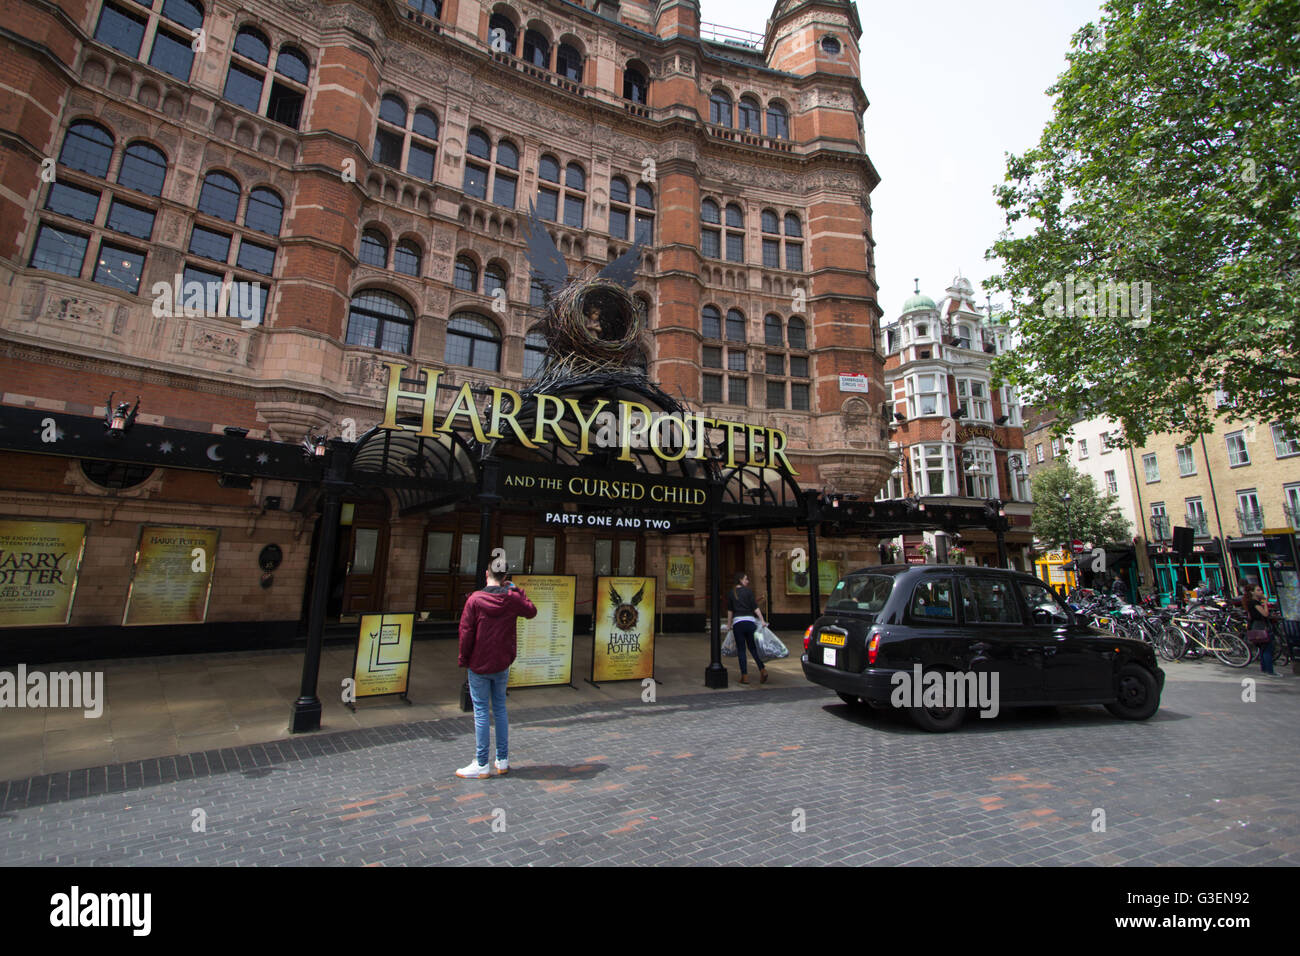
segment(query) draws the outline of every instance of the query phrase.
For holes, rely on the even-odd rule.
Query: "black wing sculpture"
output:
[[[550,235],[536,218],[532,201],[530,200],[529,216],[526,225],[526,240],[529,259],[533,272],[551,297],[555,297],[569,281],[568,267]]]
[[[643,247],[639,235],[633,246],[625,253],[606,265],[596,277],[617,284],[629,289],[637,281],[635,273],[640,264]]]

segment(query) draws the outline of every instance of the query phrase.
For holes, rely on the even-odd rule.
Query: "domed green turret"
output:
[[[919,290],[919,280],[914,280],[917,284],[913,295],[908,298],[905,302],[902,309],[902,314],[904,314],[922,309],[934,311],[937,307],[933,299],[923,294]]]

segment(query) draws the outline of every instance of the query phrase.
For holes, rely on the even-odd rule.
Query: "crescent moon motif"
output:
[[[208,458],[214,462],[220,462],[224,460],[220,455],[219,450],[219,445],[214,443],[208,447],[206,453]]]

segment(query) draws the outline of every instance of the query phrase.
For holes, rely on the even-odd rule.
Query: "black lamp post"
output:
[[[317,444],[310,445],[310,457],[324,457],[325,472],[322,482],[323,497],[321,523],[316,542],[312,595],[308,619],[308,635],[299,697],[292,706],[289,730],[292,734],[318,730],[321,725],[322,705],[317,692],[325,620],[333,556],[336,549],[342,497],[348,486],[347,476],[356,446],[339,439],[332,439],[327,444],[322,440],[318,445],[324,451],[316,451]]]

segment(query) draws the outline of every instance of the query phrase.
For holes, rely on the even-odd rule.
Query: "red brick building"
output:
[[[857,8],[844,0],[779,0],[762,37],[702,29],[696,0],[562,2],[159,0],[16,0],[2,9],[5,99],[0,120],[0,408],[102,418],[109,395],[141,399],[138,423],[212,435],[245,428],[249,438],[295,443],[312,433],[355,438],[381,421],[387,360],[445,370],[443,384],[526,386],[546,351],[521,228],[532,204],[574,273],[594,272],[642,235],[648,249],[634,290],[649,311],[644,357],[652,382],[700,413],[785,429],[801,486],[873,495],[889,473],[869,196],[879,179],[864,150]],[[206,620],[216,646],[238,631],[253,645],[291,633],[302,614],[316,520],[312,500],[291,480],[254,479],[249,487],[222,487],[211,472],[88,464],[74,457],[18,451],[0,440],[0,517],[88,522],[85,556],[69,627],[89,640],[120,624],[142,524],[221,529]],[[391,493],[350,500],[330,581],[333,614],[378,607],[452,616],[471,587],[479,518],[473,511],[406,514]],[[702,541],[653,535],[605,536],[548,528],[524,511],[502,513],[491,532],[519,569],[578,574],[580,616],[595,572],[662,574],[668,553],[695,555],[695,591],[663,598],[659,611],[688,624],[705,610]],[[756,569],[804,539],[794,530],[765,539],[730,535],[723,548],[725,570]],[[807,598],[786,595],[777,579],[767,597],[773,614],[805,612]],[[268,543],[280,546],[284,560],[267,585],[256,559]],[[875,551],[863,540],[828,556],[852,563]],[[870,382],[866,395],[842,384],[850,372]]]

